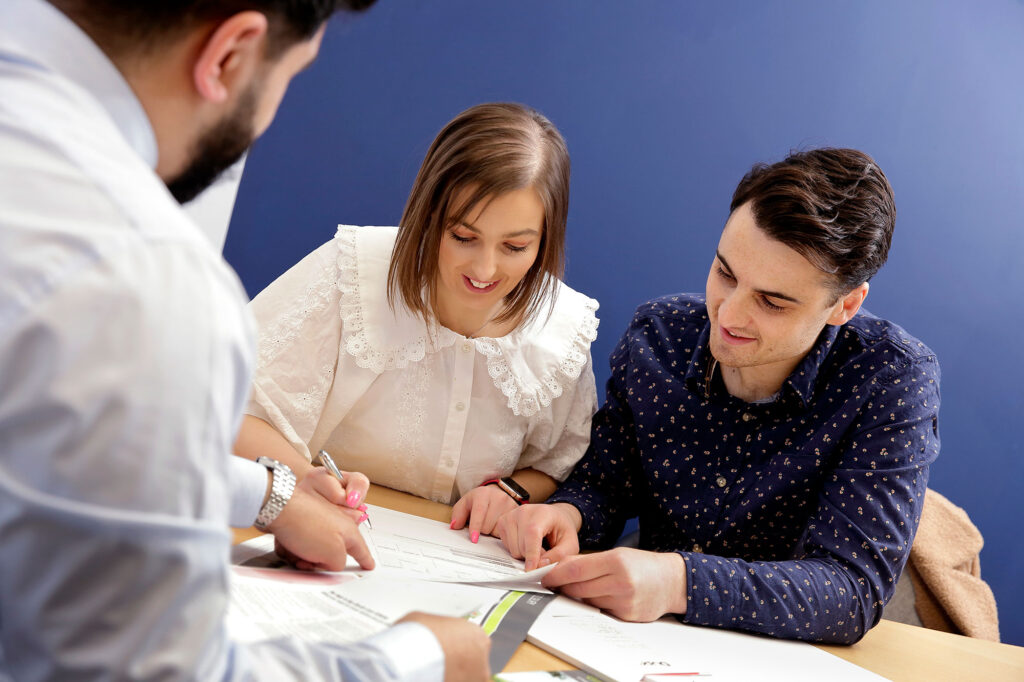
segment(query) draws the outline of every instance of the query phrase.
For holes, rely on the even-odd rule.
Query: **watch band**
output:
[[[527,504],[530,500],[530,493],[511,477],[503,477],[501,478],[493,479],[483,482],[481,486],[491,485],[492,484],[496,485],[520,505]]]
[[[293,495],[296,483],[296,477],[290,468],[284,464],[267,457],[259,457],[256,461],[272,472],[272,483],[271,492],[267,500],[262,507],[254,523],[255,528],[264,531],[279,515]]]

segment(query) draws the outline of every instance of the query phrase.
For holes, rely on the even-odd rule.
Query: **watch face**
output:
[[[501,482],[514,492],[517,497],[522,500],[528,501],[530,497],[529,492],[515,481],[512,477],[501,478]]]

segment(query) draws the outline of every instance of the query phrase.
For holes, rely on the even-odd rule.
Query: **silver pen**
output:
[[[344,486],[345,482],[344,476],[331,457],[325,450],[321,449],[318,454],[318,458],[321,464]],[[364,512],[365,519],[368,527],[372,530],[372,522],[369,520],[368,513]]]

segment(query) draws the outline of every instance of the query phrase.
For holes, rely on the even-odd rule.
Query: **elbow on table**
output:
[[[827,644],[852,645],[861,640],[871,628],[878,624],[882,614],[883,601],[872,586],[866,594],[860,594],[855,596],[850,603],[848,612],[844,618],[835,620],[824,632],[823,636],[808,640],[816,643]]]

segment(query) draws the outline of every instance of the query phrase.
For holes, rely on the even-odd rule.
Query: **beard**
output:
[[[189,164],[178,176],[165,183],[173,197],[181,204],[189,202],[217,180],[220,175],[238,161],[255,140],[254,121],[256,106],[256,87],[250,87],[241,97],[235,109],[201,135],[194,147]]]

